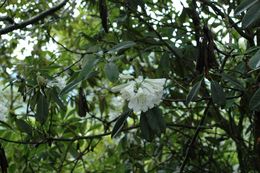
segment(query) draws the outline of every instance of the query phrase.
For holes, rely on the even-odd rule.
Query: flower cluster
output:
[[[140,112],[138,111],[146,112],[147,110],[152,108],[160,103],[163,95],[163,85],[165,84],[166,80],[165,78],[159,79],[147,79],[149,78],[144,79],[142,78],[144,77],[140,76],[136,79],[128,75],[127,77],[121,76],[119,76],[123,79],[131,79],[126,84],[122,84],[114,87],[112,88],[112,92],[120,92],[123,99],[129,101],[128,106],[129,108],[134,110],[134,112]]]

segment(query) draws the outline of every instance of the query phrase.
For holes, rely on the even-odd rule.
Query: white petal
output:
[[[119,78],[124,79],[133,79],[134,77],[132,75],[126,74],[119,74]]]
[[[121,91],[121,90],[129,85],[127,82],[126,84],[122,84],[114,87],[112,88],[111,89],[112,92],[117,92]]]

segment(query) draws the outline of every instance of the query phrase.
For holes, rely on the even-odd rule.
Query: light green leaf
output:
[[[118,44],[108,51],[108,53],[113,53],[123,50],[130,48],[136,45],[136,43],[132,41],[125,41],[123,42],[122,42]]]
[[[249,103],[249,108],[254,111],[260,111],[260,87],[254,94],[251,99]]]
[[[105,65],[105,66],[104,70],[107,77],[111,82],[113,82],[117,81],[119,75],[119,71],[117,66],[112,62],[108,63]]]
[[[79,83],[83,80],[85,80],[89,78],[93,68],[94,68],[94,67],[99,61],[100,60],[96,57],[91,57],[86,63],[84,67],[82,69],[78,75],[78,77],[76,79],[72,81],[65,87],[64,88],[60,93],[60,95],[63,95],[77,87],[78,83]]]
[[[255,55],[251,57],[248,63],[249,67],[253,69],[257,69],[260,68],[260,50],[258,50],[255,54]]]
[[[221,106],[225,104],[226,98],[225,99],[225,94],[222,87],[215,81],[211,81],[211,94],[213,102],[214,103]]]
[[[199,91],[201,84],[202,80],[199,81],[195,84],[194,85],[187,96],[185,104],[188,105],[197,95]]]

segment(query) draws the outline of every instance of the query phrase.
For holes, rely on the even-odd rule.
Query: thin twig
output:
[[[205,120],[208,113],[209,108],[211,104],[211,102],[210,100],[207,104],[207,106],[203,114],[203,116],[200,121],[198,126],[197,127],[196,131],[190,143],[189,144],[187,149],[186,150],[186,154],[184,159],[181,165],[180,169],[180,173],[182,173],[187,163],[189,157],[190,151],[192,147],[192,146],[196,140],[201,129],[201,127],[204,123]]]
[[[64,6],[66,5],[66,3],[70,0],[65,0],[63,1],[59,4],[33,17],[22,22],[13,24],[13,25],[8,26],[2,29],[0,29],[0,35],[6,34],[15,30],[24,28],[29,25],[34,24],[39,21],[50,15],[54,14],[55,12],[59,10]]]

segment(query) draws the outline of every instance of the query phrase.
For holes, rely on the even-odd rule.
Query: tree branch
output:
[[[44,11],[37,15],[31,18],[19,23],[13,24],[2,29],[0,29],[0,35],[6,34],[15,30],[24,28],[29,25],[34,24],[48,16],[53,14],[57,11],[61,9],[62,7],[66,5],[66,3],[70,0],[63,0],[61,3],[45,11]]]
[[[249,42],[253,44],[254,42],[253,37],[252,37],[248,34],[244,32],[243,31],[242,29],[238,27],[238,25],[234,22],[230,16],[224,15],[226,14],[222,12],[215,4],[210,1],[206,0],[199,0],[200,2],[205,4],[213,9],[217,15],[221,16],[223,19],[227,18],[229,23],[230,23],[230,24],[242,37],[246,38]]]

